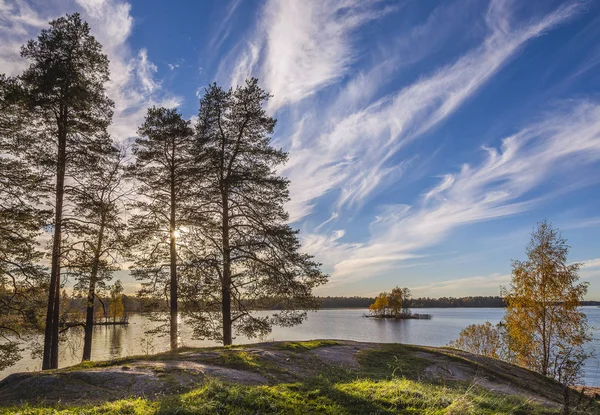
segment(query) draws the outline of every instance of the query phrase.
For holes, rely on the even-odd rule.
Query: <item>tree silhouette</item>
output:
[[[145,121],[139,129],[140,138],[136,139],[133,151],[136,157],[135,164],[131,166],[130,173],[136,179],[138,199],[133,206],[137,211],[129,222],[131,241],[135,249],[135,261],[132,273],[135,278],[144,281],[144,293],[161,294],[169,300],[170,312],[170,338],[171,350],[177,350],[178,343],[178,234],[186,223],[192,178],[191,173],[194,162],[191,151],[194,143],[192,129],[187,121],[174,109],[158,108],[150,108]]]
[[[37,238],[41,235],[41,230],[50,213],[42,208],[42,198],[44,190],[44,175],[35,170],[21,157],[23,150],[22,140],[26,123],[25,111],[23,105],[23,91],[18,80],[0,75],[0,370],[12,364],[20,358],[20,337],[25,334],[41,330],[43,317],[40,311],[44,307],[41,303],[43,292],[47,287],[47,274],[39,264],[43,254],[38,250]]]
[[[125,150],[114,148],[94,166],[89,166],[73,178],[71,183],[66,186],[66,193],[74,206],[64,220],[63,262],[68,274],[76,279],[75,290],[84,294],[87,299],[83,355],[82,361],[90,360],[94,319],[94,302],[97,290],[104,290],[114,271],[120,269],[119,263],[126,251],[125,223],[123,216],[125,199],[129,192],[124,188],[123,177]]]
[[[56,178],[52,192],[54,196],[54,213],[50,279],[42,369],[58,368],[58,335],[60,296],[60,269],[65,181],[77,166],[94,165],[97,154],[105,152],[112,142],[106,130],[111,120],[113,102],[106,97],[104,85],[109,77],[108,60],[101,50],[101,46],[90,33],[90,27],[76,13],[50,21],[50,28],[42,30],[37,39],[29,41],[21,50],[21,55],[32,63],[19,78],[25,90],[28,112],[27,117],[30,124],[30,152],[31,160],[49,169],[50,174]]]
[[[287,224],[288,216],[283,207],[288,200],[288,180],[277,175],[275,168],[286,161],[288,154],[271,146],[271,137],[276,121],[265,113],[263,105],[270,96],[259,87],[256,79],[251,79],[243,86],[227,91],[213,83],[201,99],[197,129],[198,142],[197,153],[198,176],[195,185],[197,205],[203,207],[195,211],[193,233],[201,245],[195,251],[201,264],[187,288],[186,296],[197,336],[219,339],[226,345],[232,344],[233,330],[250,337],[269,333],[273,324],[288,325],[299,324],[306,316],[306,309],[318,307],[311,290],[327,280],[310,256],[299,252],[300,246],[296,232]],[[282,310],[274,316],[257,317],[251,310],[268,306],[275,301]]]

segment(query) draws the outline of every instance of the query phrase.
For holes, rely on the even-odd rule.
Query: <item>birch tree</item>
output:
[[[579,282],[578,270],[582,264],[567,262],[569,247],[559,231],[544,220],[533,232],[527,250],[527,261],[513,261],[511,285],[505,294],[507,305],[505,320],[507,333],[516,363],[566,384],[572,384],[581,376],[583,363],[588,355],[584,346],[591,339],[586,316],[580,309],[581,303],[587,291],[588,284]]]

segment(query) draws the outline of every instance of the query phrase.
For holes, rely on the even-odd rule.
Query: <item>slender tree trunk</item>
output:
[[[177,267],[176,238],[175,231],[176,233],[176,200],[174,177],[174,172],[172,172],[171,181],[171,200],[170,223],[170,307],[170,341],[171,351],[176,351],[178,348],[178,290]]]
[[[92,339],[93,335],[94,317],[95,284],[96,285],[100,259],[100,253],[102,249],[103,238],[104,234],[105,220],[103,214],[101,221],[98,238],[94,259],[92,266],[92,271],[90,277],[90,282],[88,292],[87,301],[86,318],[84,338],[84,345],[82,361],[89,361],[91,358]]]
[[[92,282],[90,282],[90,287],[89,287],[87,300],[88,302],[86,312],[86,317],[84,339],[84,345],[83,352],[82,361],[87,361],[91,360],[91,352],[93,331],[94,319],[94,307],[95,291],[95,287],[92,287]]]
[[[58,368],[58,344],[60,292],[60,264],[62,232],[62,220],[64,192],[64,187],[66,156],[66,132],[64,126],[59,130],[58,139],[58,151],[55,206],[55,214],[53,244],[52,253],[50,282],[47,311],[44,344],[42,370]]]
[[[222,225],[223,266],[222,285],[222,312],[223,334],[223,344],[226,346],[232,344],[232,332],[231,309],[231,270],[230,257],[229,234],[229,217],[227,192],[223,190],[222,197],[223,208]]]
[[[546,294],[545,290],[547,285],[546,280],[546,272],[544,268],[544,259],[542,256],[541,284],[542,316],[543,321],[542,324],[542,344],[543,352],[541,373],[545,376],[548,376],[549,358],[550,360],[549,347],[549,342],[547,334],[547,307]]]

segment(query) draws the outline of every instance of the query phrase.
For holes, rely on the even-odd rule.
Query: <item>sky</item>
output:
[[[590,283],[587,299],[600,299],[600,1],[504,0],[393,1],[389,0],[128,0],[0,0],[0,72],[15,76],[28,65],[19,57],[19,47],[46,27],[48,21],[66,13],[80,12],[110,59],[111,79],[106,90],[117,106],[110,131],[116,142],[133,138],[150,105],[178,107],[186,118],[194,119],[204,88],[213,81],[227,87],[238,85],[253,75],[272,96],[266,110],[278,120],[272,144],[289,152],[289,161],[279,172],[291,180],[289,210],[292,226],[299,229],[304,251],[313,254],[330,276],[329,283],[315,291],[319,295],[374,295],[398,285],[410,287],[414,296],[498,295],[510,281],[511,259],[525,259],[525,249],[536,222],[546,219],[561,230],[571,247],[570,261],[583,263],[581,279]],[[133,292],[137,285],[123,270],[119,272],[127,291]]]

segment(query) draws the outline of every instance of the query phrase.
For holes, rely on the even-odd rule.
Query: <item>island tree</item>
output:
[[[36,333],[43,328],[43,315],[40,311],[43,307],[43,293],[47,286],[47,273],[38,263],[43,258],[36,239],[41,235],[42,226],[47,222],[49,212],[42,208],[44,185],[44,176],[38,171],[32,169],[28,163],[20,157],[23,151],[22,136],[27,121],[22,103],[22,88],[17,80],[0,75],[0,371],[19,360],[24,335]]]
[[[123,287],[119,279],[111,287],[110,294],[111,298],[110,299],[109,313],[112,318],[114,324],[117,319],[122,317],[124,313],[123,294]]]
[[[106,97],[104,84],[109,80],[109,62],[100,45],[90,33],[89,25],[76,13],[50,21],[50,28],[42,30],[37,39],[29,41],[21,50],[21,56],[31,61],[30,65],[19,78],[25,91],[28,115],[30,146],[30,160],[48,169],[55,182],[51,191],[54,201],[54,219],[51,230],[53,234],[51,256],[50,283],[48,297],[42,369],[58,368],[58,334],[61,280],[60,276],[62,233],[65,190],[65,183],[76,167],[94,164],[96,155],[105,151],[111,141],[107,131],[112,115],[113,102]]]
[[[585,314],[579,309],[587,289],[588,283],[579,283],[578,271],[581,264],[568,262],[569,247],[559,231],[544,220],[533,232],[527,251],[527,261],[513,261],[511,285],[505,294],[507,305],[505,319],[507,334],[510,341],[510,347],[518,364],[567,384],[572,384],[581,374],[583,363],[587,355],[584,345],[591,339]]]
[[[125,149],[112,148],[94,165],[88,166],[72,178],[71,182],[66,187],[66,193],[73,207],[64,217],[63,263],[68,275],[73,276],[76,282],[73,289],[87,297],[84,343],[82,361],[90,360],[95,312],[94,305],[98,291],[107,290],[107,283],[112,277],[113,272],[120,269],[120,263],[126,251],[127,244],[125,232],[124,209],[125,199],[129,194],[123,183],[123,173],[125,154]]]
[[[198,169],[195,186],[196,204],[203,207],[195,210],[193,231],[198,245],[194,252],[199,265],[186,286],[186,299],[197,336],[221,340],[225,346],[232,344],[234,332],[251,337],[268,333],[274,324],[288,326],[300,323],[306,316],[306,310],[318,307],[311,290],[327,280],[311,256],[301,253],[297,232],[288,225],[288,215],[283,206],[289,199],[288,180],[278,175],[275,169],[287,161],[287,153],[271,146],[271,137],[276,121],[265,113],[264,105],[270,96],[259,87],[256,78],[235,89],[225,90],[215,84],[209,86],[201,100],[197,126],[196,162]],[[257,316],[253,310],[275,307],[280,311],[270,316]]]
[[[411,293],[409,289],[405,287],[403,288],[397,286],[390,291],[392,292],[384,292],[379,294],[375,299],[375,300],[369,307],[370,312],[377,317],[390,317],[397,318],[410,316],[411,312],[410,311],[409,304]]]
[[[389,307],[389,298],[387,293],[383,292],[378,295],[373,302],[369,307],[370,312],[374,315],[379,317],[383,317],[387,315],[387,311]]]
[[[136,158],[135,163],[131,166],[130,173],[135,180],[138,199],[132,206],[137,212],[130,221],[130,236],[135,253],[132,273],[135,278],[143,281],[143,294],[159,295],[168,300],[170,311],[169,327],[171,351],[178,348],[178,269],[181,265],[178,261],[178,236],[184,229],[189,211],[190,194],[193,182],[191,173],[194,167],[192,152],[194,144],[194,135],[189,121],[185,120],[175,109],[151,108],[138,132],[141,137],[136,139],[133,151]]]

